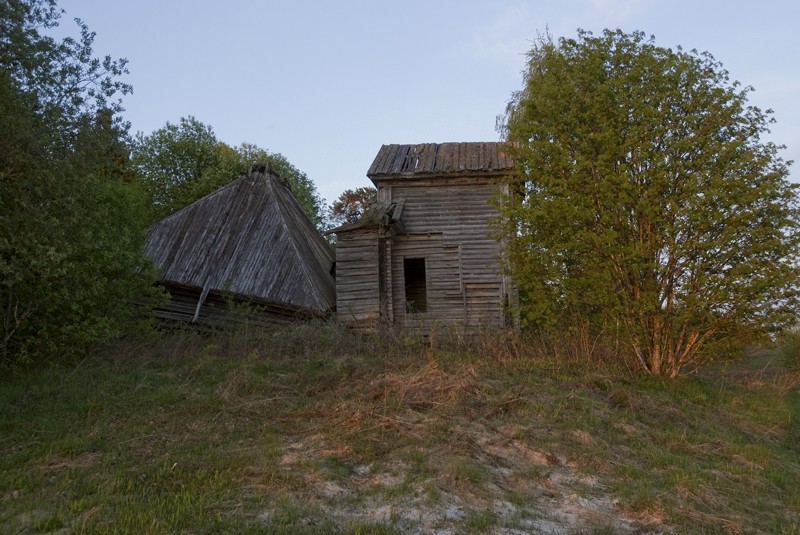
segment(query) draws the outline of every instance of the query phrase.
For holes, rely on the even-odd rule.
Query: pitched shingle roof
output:
[[[334,258],[333,250],[320,234],[306,215],[284,181],[266,167],[262,166],[161,221],[149,229],[145,251],[161,271],[160,281],[199,288],[205,291],[225,291],[256,300],[319,312],[327,311],[335,305],[335,282],[330,272]]]
[[[506,144],[501,142],[463,142],[459,143],[434,143],[410,145],[382,145],[366,176],[372,179],[420,177],[420,176],[505,174],[513,170],[513,161],[502,149]]]

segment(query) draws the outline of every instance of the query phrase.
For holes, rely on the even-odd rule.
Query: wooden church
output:
[[[485,327],[494,328],[506,326],[510,321],[507,308],[515,301],[513,287],[503,268],[501,244],[491,236],[490,222],[498,213],[491,201],[507,184],[514,167],[511,158],[503,152],[504,144],[498,142],[382,145],[367,174],[378,189],[377,201],[364,222],[344,225],[332,231],[336,233],[336,314],[341,323],[364,331],[383,325],[392,326],[406,332],[425,334],[440,328],[468,329]]]

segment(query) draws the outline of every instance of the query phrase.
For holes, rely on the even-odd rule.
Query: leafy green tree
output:
[[[374,204],[377,200],[377,190],[373,187],[367,186],[354,189],[347,189],[329,206],[328,215],[330,221],[332,225],[337,226],[347,223],[356,223],[363,220],[370,206]]]
[[[127,165],[127,125],[116,117],[121,108],[119,97],[131,89],[118,78],[125,73],[125,61],[94,59],[91,48],[94,35],[79,21],[80,37],[57,41],[42,33],[58,25],[61,13],[54,0],[31,0],[0,3],[0,171],[0,368],[38,357],[76,353],[116,335],[136,316],[133,299],[150,293],[154,278],[141,254],[144,236],[145,198],[129,181],[131,175]]]
[[[563,327],[578,318],[599,333],[611,334],[645,373],[672,376],[709,358],[715,343],[767,334],[796,319],[798,271],[798,212],[796,186],[789,183],[787,164],[778,155],[780,147],[761,138],[767,132],[771,114],[747,104],[748,88],[741,88],[710,54],[661,48],[643,34],[608,30],[598,36],[580,30],[577,39],[541,37],[529,53],[523,89],[514,95],[500,124],[518,166],[518,176],[501,206],[510,262],[521,292],[523,319],[533,325]]]
[[[173,212],[191,202],[190,186],[208,179],[209,175],[218,175],[223,160],[218,141],[211,127],[191,117],[181,119],[177,125],[167,122],[165,126],[149,135],[137,134],[133,145],[132,161],[141,175],[148,190],[151,194],[157,216],[163,216]]]
[[[322,202],[312,181],[279,153],[270,153],[256,145],[246,144],[233,148],[218,140],[211,127],[191,116],[180,119],[178,124],[169,123],[149,135],[138,134],[133,145],[132,160],[138,171],[143,183],[151,195],[156,219],[169,215],[232,181],[248,171],[251,165],[258,162],[268,162],[277,173],[287,180],[295,196],[317,226],[321,226],[323,221]]]

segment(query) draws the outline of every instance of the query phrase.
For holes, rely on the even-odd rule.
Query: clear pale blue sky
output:
[[[331,202],[345,189],[370,184],[365,174],[381,144],[498,140],[494,119],[503,112],[511,93],[521,87],[525,55],[536,35],[548,29],[553,36],[574,36],[578,27],[600,33],[605,27],[654,34],[658,45],[710,51],[738,81],[756,88],[750,103],[775,110],[772,141],[787,145],[782,157],[799,161],[792,169],[793,180],[800,180],[800,5],[796,0],[710,1],[706,0],[410,0],[399,2],[370,1],[250,0],[60,0],[67,13],[61,26],[72,27],[72,17],[81,17],[96,34],[95,53],[128,58],[133,94],[123,100],[133,132],[149,133],[188,114],[213,127],[219,139],[231,145],[249,142],[282,154],[314,181],[321,195]]]

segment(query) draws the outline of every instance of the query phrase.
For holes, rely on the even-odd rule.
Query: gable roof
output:
[[[285,181],[270,170],[268,165],[253,166],[249,173],[164,219],[148,229],[145,251],[161,272],[160,281],[202,289],[201,303],[208,291],[226,291],[258,301],[317,312],[329,311],[335,304],[335,282],[330,272],[335,257],[332,248],[320,234],[291,193]]]
[[[374,181],[383,179],[443,176],[451,175],[466,176],[507,174],[514,169],[513,161],[502,149],[506,144],[502,142],[462,142],[458,143],[437,143],[399,145],[395,144],[382,146],[367,173],[368,177]]]

